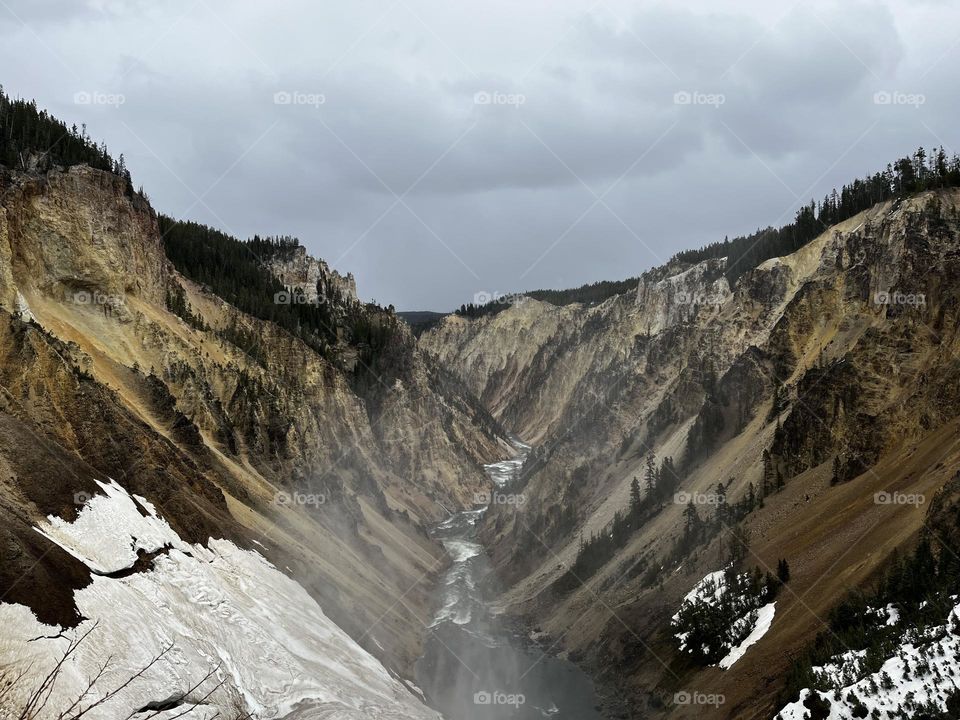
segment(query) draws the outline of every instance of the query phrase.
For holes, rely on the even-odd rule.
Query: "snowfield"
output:
[[[187,719],[238,718],[323,718],[349,720],[440,719],[331,620],[303,588],[255,552],[243,550],[229,541],[211,539],[206,547],[185,543],[145,499],[132,497],[118,483],[101,484],[104,493],[87,501],[74,524],[52,517],[37,530],[87,564],[95,574],[90,585],[74,593],[83,621],[76,629],[66,630],[41,624],[27,606],[0,603],[0,667],[27,672],[13,700],[0,709],[0,718],[17,717],[22,703],[58,661],[72,640],[91,631],[64,666],[41,718],[53,717],[72,704],[104,663],[107,669],[83,704],[95,702],[162,655],[143,675],[84,717],[122,720],[149,704],[178,697],[197,686],[175,709],[134,714],[131,718],[169,720],[192,707]],[[102,575],[132,566],[138,549],[158,553],[151,571],[115,578]]]
[[[960,687],[960,604],[951,611],[945,625],[919,631],[915,629],[905,631],[902,643],[875,674],[865,674],[860,668],[865,656],[865,651],[850,651],[836,657],[834,662],[813,669],[824,679],[839,690],[824,692],[808,689],[801,690],[799,700],[785,706],[777,716],[777,720],[803,720],[811,712],[803,705],[813,693],[830,703],[828,720],[841,720],[852,717],[855,705],[859,704],[866,708],[868,716],[897,717],[902,709],[909,718],[922,705],[933,704],[943,712],[949,695]],[[882,613],[895,622],[900,615],[893,606],[888,606]]]

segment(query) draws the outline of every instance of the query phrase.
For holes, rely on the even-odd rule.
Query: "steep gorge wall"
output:
[[[499,506],[488,514],[483,531],[500,574],[510,585],[503,602],[528,615],[564,649],[591,665],[597,675],[641,703],[656,688],[694,687],[726,693],[734,702],[717,716],[770,717],[784,648],[799,648],[822,629],[818,619],[847,591],[833,584],[838,567],[849,584],[865,581],[894,548],[918,532],[925,514],[906,507],[876,507],[873,494],[895,487],[933,495],[956,471],[953,443],[936,439],[957,419],[960,226],[960,194],[946,190],[877,206],[832,228],[794,254],[768,261],[728,287],[718,260],[686,268],[658,269],[644,276],[637,293],[615,297],[598,305],[554,307],[527,299],[498,314],[471,320],[451,316],[421,338],[422,347],[455,370],[506,426],[541,445],[524,484],[511,490],[524,493],[524,503]],[[717,538],[679,562],[675,552],[684,527],[683,504],[668,501],[600,568],[586,577],[569,578],[581,538],[608,532],[615,513],[628,507],[631,478],[644,478],[646,455],[675,458],[677,489],[687,494],[710,493],[723,481],[731,499],[745,498],[750,484],[760,493],[765,449],[786,485],[744,521],[755,547],[749,561],[775,567],[778,557],[790,556],[800,603],[788,597],[792,621],[774,624],[769,636],[731,672],[677,670],[664,630],[681,597],[706,573],[716,569],[726,546]],[[878,542],[871,527],[884,527],[889,538]],[[701,711],[673,707],[678,718]],[[926,446],[942,449],[932,461]],[[840,475],[832,486],[835,461]]]
[[[487,483],[480,464],[501,456],[495,422],[481,428],[484,413],[466,393],[409,343],[403,380],[377,386],[375,401],[359,393],[345,373],[280,328],[242,313],[179,274],[166,259],[153,210],[112,174],[80,166],[36,175],[3,172],[0,181],[0,455],[5,558],[0,574],[5,600],[26,603],[46,622],[73,623],[70,589],[86,583],[84,569],[31,530],[47,513],[72,518],[96,487],[91,480],[112,478],[151,501],[182,537],[193,543],[220,536],[265,553],[278,568],[285,568],[313,594],[328,615],[389,666],[407,674],[419,652],[421,631],[430,611],[430,586],[446,561],[443,549],[426,535],[426,527],[469,502]],[[166,309],[167,292],[179,287],[209,328],[199,331]],[[257,337],[256,358],[230,342],[227,328]]]

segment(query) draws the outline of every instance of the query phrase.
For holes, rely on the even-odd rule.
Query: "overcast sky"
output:
[[[67,122],[82,123],[126,162],[159,211],[203,222],[237,235],[292,234],[339,270],[355,273],[361,297],[407,309],[449,310],[481,293],[564,286],[637,275],[677,251],[791,219],[797,206],[922,145],[960,149],[956,120],[960,113],[960,4],[947,1],[629,2],[618,0],[488,0],[473,4],[441,0],[352,0],[348,2],[215,0],[0,0],[0,81],[10,94],[31,97]]]

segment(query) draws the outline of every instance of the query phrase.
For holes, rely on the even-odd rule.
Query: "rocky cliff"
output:
[[[831,228],[792,255],[767,261],[728,286],[722,260],[660,268],[645,274],[636,291],[597,304],[554,306],[525,298],[501,313],[472,320],[451,316],[421,338],[421,347],[452,369],[509,429],[538,446],[517,488],[526,502],[503,504],[487,515],[484,531],[500,573],[510,586],[502,602],[540,627],[560,651],[588,665],[628,703],[611,702],[610,711],[702,715],[706,708],[664,701],[687,689],[723,696],[726,702],[708,710],[717,717],[769,717],[776,709],[789,659],[825,627],[821,620],[848,590],[863,586],[894,551],[908,549],[922,527],[929,507],[877,502],[878,493],[905,493],[931,500],[958,468],[954,432],[957,423],[960,194],[945,190],[881,204]],[[769,631],[729,670],[699,669],[681,659],[667,625],[684,595],[707,573],[724,567],[733,547],[740,548],[737,563],[767,571],[786,557],[793,571]],[[751,508],[734,527],[716,511],[718,483],[726,497]],[[651,466],[670,492],[642,501],[656,489],[646,481]],[[641,510],[623,527],[636,477]],[[589,564],[580,548],[596,538]]]
[[[101,490],[95,481],[115,480],[125,491],[145,499],[184,542],[204,544],[214,537],[260,553],[305,588],[328,616],[397,675],[409,677],[430,612],[430,588],[447,558],[425,530],[452,510],[466,506],[487,483],[480,464],[503,455],[495,424],[455,380],[418,351],[402,323],[395,321],[403,373],[367,379],[375,389],[364,394],[346,371],[276,325],[247,315],[178,273],[166,258],[155,212],[121,177],[82,165],[40,173],[0,172],[0,548],[0,590],[4,602],[27,605],[43,623],[72,627],[81,621],[73,593],[91,583],[90,567],[33,530],[50,515],[71,522]],[[316,288],[320,275],[341,288],[345,301],[357,303],[352,277],[343,278],[298,250],[290,262],[270,268],[290,283]],[[171,296],[184,298],[195,320],[189,323],[169,310]],[[239,336],[256,339],[255,350],[236,344]]]
[[[344,276],[333,270],[323,260],[310,256],[302,245],[297,246],[268,260],[268,265],[271,271],[288,289],[301,291],[306,301],[311,303],[332,301],[334,294],[344,299],[357,300],[357,290],[353,273],[348,273]]]

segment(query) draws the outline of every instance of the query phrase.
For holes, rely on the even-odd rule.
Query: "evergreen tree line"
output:
[[[290,236],[275,236],[261,237],[256,234],[247,242],[250,249],[256,257],[266,260],[275,258],[290,259],[301,245],[298,238]]]
[[[582,285],[576,288],[559,290],[541,289],[522,293],[523,296],[558,306],[562,306],[575,303],[592,304],[601,302],[611,297],[636,290],[640,279],[635,277],[617,281],[600,281]],[[503,298],[496,298],[484,304],[471,303],[461,305],[454,314],[473,319],[489,315],[495,315],[511,306],[512,302],[507,301]]]
[[[672,496],[679,484],[672,458],[666,457],[657,469],[652,454],[647,456],[645,478],[646,493],[641,492],[639,479],[635,476],[631,483],[629,504],[625,511],[616,511],[613,521],[598,533],[592,533],[588,539],[581,538],[577,556],[571,570],[571,575],[581,579],[589,577],[613,557],[619,549],[626,545],[631,535],[654,516]]]
[[[83,164],[118,175],[127,181],[128,192],[132,194],[131,178],[122,153],[116,161],[103,143],[97,144],[87,133],[85,124],[78,128],[75,124],[69,127],[63,122],[55,118],[45,110],[39,110],[35,102],[11,98],[0,85],[0,165],[15,169],[26,169],[29,155],[34,153],[42,155],[46,166],[53,165],[69,166]]]
[[[158,219],[166,254],[182,274],[200,284],[209,287],[212,292],[240,310],[261,319],[273,322],[303,339],[315,349],[325,354],[336,339],[329,307],[304,303],[279,303],[276,298],[285,296],[286,288],[263,264],[262,257],[253,251],[251,243],[242,242],[220,231],[192,221],[178,221],[161,214]],[[263,249],[264,243],[258,238],[258,249]]]
[[[864,651],[854,677],[847,678],[850,684],[867,675],[879,672],[884,662],[896,652],[902,643],[907,627],[921,630],[946,624],[956,603],[956,593],[960,583],[960,559],[948,546],[937,547],[925,536],[910,554],[904,556],[897,554],[890,560],[873,586],[869,590],[852,592],[831,610],[827,619],[828,629],[818,634],[814,642],[791,666],[781,698],[781,704],[795,701],[801,689],[810,688],[826,691],[835,690],[828,678],[813,672],[814,666],[822,666],[849,650]],[[896,623],[888,625],[885,608],[892,604],[900,614]],[[903,717],[920,717],[920,715],[908,714]],[[935,714],[924,717],[948,717]]]
[[[767,227],[750,234],[710,244],[700,248],[678,252],[671,260],[692,264],[711,259],[727,257],[726,276],[731,285],[742,275],[768,259],[790,254],[813,240],[829,227],[886,200],[904,198],[924,190],[960,186],[960,155],[948,156],[942,147],[928,151],[921,146],[915,153],[887,165],[886,169],[833,190],[820,201],[813,201],[799,209],[793,222],[779,228]],[[613,296],[635,291],[640,278],[634,277],[618,281],[601,281],[563,290],[542,289],[523,293],[532,298],[560,306],[573,303],[599,303]],[[471,310],[467,305],[457,312],[470,318],[498,312],[506,305],[491,303]]]
[[[561,290],[540,289],[524,294],[537,300],[560,306],[575,303],[581,303],[586,304],[599,303],[611,297],[637,290],[639,280],[638,276],[617,281],[600,281],[582,285],[576,288]]]
[[[492,316],[498,314],[511,306],[511,303],[505,302],[501,299],[494,299],[484,304],[474,304],[476,303],[463,304],[455,310],[455,314],[459,316],[471,319],[475,319],[486,316]]]
[[[904,198],[924,190],[960,186],[960,155],[948,156],[942,147],[928,152],[921,146],[914,154],[887,165],[885,170],[843,186],[839,192],[835,189],[819,202],[813,201],[798,210],[794,221],[779,228],[768,227],[747,235],[711,244],[696,250],[681,251],[673,259],[686,263],[697,263],[708,259],[728,257],[726,275],[731,285],[743,274],[770,258],[790,254],[820,235],[826,228],[886,200]]]
[[[291,294],[264,264],[266,260],[278,254],[288,254],[300,245],[295,238],[254,238],[245,242],[202,224],[190,221],[178,221],[160,214],[158,220],[167,256],[181,274],[202,285],[244,313],[275,324],[296,336],[333,363],[341,364],[343,346],[350,346],[357,361],[353,368],[355,378],[375,383],[380,376],[391,376],[409,371],[409,335],[402,332],[401,323],[392,312],[371,304],[363,304],[343,297],[339,289],[325,278],[318,280],[317,292],[324,302],[310,303],[297,291]],[[241,349],[263,360],[254,350],[258,345],[258,340],[238,326],[222,330],[221,335]],[[174,293],[167,301],[182,315],[191,312]]]
[[[654,517],[667,504],[683,499],[677,491],[681,483],[673,459],[667,456],[657,469],[653,456],[648,455],[643,480],[635,476],[631,482],[629,506],[624,510],[616,512],[613,520],[598,533],[593,533],[587,538],[581,537],[577,556],[572,567],[558,582],[558,590],[562,592],[575,587],[582,580],[591,576],[614,557],[628,542],[632,534]],[[748,540],[737,525],[754,510],[763,506],[765,496],[783,487],[782,476],[765,464],[764,485],[759,489],[751,482],[743,496],[735,501],[728,501],[727,491],[735,479],[719,483],[711,492],[688,498],[683,513],[683,528],[663,566],[674,567],[697,548],[707,543],[725,530],[730,531],[731,537],[727,550],[729,561],[735,565],[744,559]],[[660,564],[654,564],[645,576],[644,584],[654,583],[659,575]],[[789,570],[785,560],[777,573],[782,581],[789,579]]]
[[[171,288],[167,288],[166,293],[166,305],[167,309],[180,317],[189,325],[200,331],[207,331],[209,328],[199,313],[194,312],[192,306],[186,298],[185,292],[182,286],[176,284]]]
[[[673,459],[666,456],[658,469],[652,455],[648,455],[643,480],[635,476],[631,482],[629,506],[624,510],[616,512],[613,521],[598,533],[591,533],[590,538],[582,538],[571,573],[579,579],[589,577],[610,560],[628,541],[631,535],[661,511],[666,504],[677,501],[680,481]],[[733,481],[732,477],[728,483],[718,483],[714,492],[710,493],[708,507],[715,508],[702,514],[697,508],[698,503],[691,497],[683,511],[684,527],[672,556],[676,558],[682,557],[726,528],[731,527],[763,503],[752,482],[746,494],[738,502],[727,502],[727,489]]]

